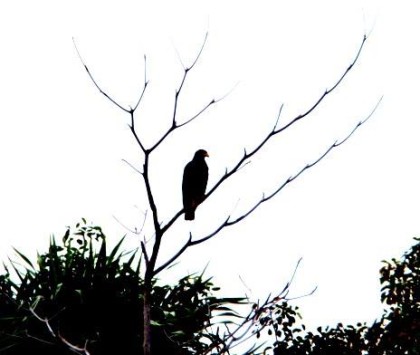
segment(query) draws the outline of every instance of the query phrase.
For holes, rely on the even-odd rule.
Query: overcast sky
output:
[[[247,295],[255,299],[280,290],[291,274],[298,259],[304,257],[290,295],[298,296],[318,286],[316,294],[299,301],[305,321],[311,325],[372,320],[381,314],[379,275],[381,260],[400,256],[419,234],[418,209],[420,193],[418,101],[419,70],[417,2],[413,1],[265,1],[74,1],[68,2],[23,0],[3,3],[0,12],[0,163],[1,259],[13,255],[13,245],[31,257],[46,250],[50,234],[62,235],[67,225],[73,225],[82,217],[102,226],[113,243],[128,231],[113,218],[132,229],[141,227],[147,203],[140,176],[121,159],[141,168],[142,156],[128,129],[129,117],[98,92],[85,72],[72,42],[73,37],[83,58],[102,89],[124,106],[134,105],[144,83],[144,55],[147,55],[147,76],[151,83],[136,116],[140,136],[151,145],[170,124],[174,93],[183,75],[182,63],[191,64],[208,30],[208,41],[180,99],[179,121],[189,118],[212,99],[229,95],[184,129],[180,130],[159,148],[151,163],[152,185],[163,222],[180,209],[182,169],[199,147],[209,151],[209,187],[241,156],[244,148],[250,149],[273,127],[280,104],[285,104],[279,124],[284,124],[309,108],[340,76],[355,56],[365,33],[371,33],[359,60],[344,82],[306,119],[278,137],[197,211],[197,220],[190,224],[180,219],[163,241],[162,261],[178,249],[190,234],[199,237],[211,232],[229,214],[236,216],[321,154],[336,140],[345,137],[355,124],[366,117],[383,94],[383,101],[373,117],[347,142],[289,186],[240,225],[227,229],[209,242],[188,251],[174,268],[160,276],[166,281],[207,268],[207,273],[228,295]],[[128,232],[126,249],[138,246],[139,237]],[[149,239],[150,228],[143,229]]]

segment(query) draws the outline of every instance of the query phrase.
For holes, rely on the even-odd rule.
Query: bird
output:
[[[184,210],[185,216],[185,220],[191,221],[195,219],[195,211],[199,204],[203,202],[208,179],[208,167],[204,159],[209,156],[206,150],[200,149],[195,152],[193,159],[185,166],[183,175],[182,188]]]

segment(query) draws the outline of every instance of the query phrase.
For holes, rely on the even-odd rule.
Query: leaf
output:
[[[125,238],[125,236],[120,239],[120,240],[113,249],[109,255],[108,259],[111,263],[113,261],[115,256],[119,249]]]
[[[21,283],[23,283],[24,278],[21,272],[22,271],[19,271],[16,267],[14,262],[9,258],[9,261],[12,267],[19,278]]]
[[[163,324],[159,323],[159,322],[154,320],[150,320],[150,324],[153,326],[162,327]]]
[[[12,249],[33,269],[31,270],[34,270],[34,267],[30,260],[23,254],[20,252],[15,248]]]
[[[67,228],[67,229],[64,236],[63,235],[63,239],[62,239],[64,244],[66,244],[67,241],[70,235],[70,228]]]

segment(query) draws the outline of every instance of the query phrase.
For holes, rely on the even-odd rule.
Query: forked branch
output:
[[[245,164],[267,144],[271,139],[277,135],[306,117],[316,109],[325,99],[331,93],[339,86],[357,62],[360,56],[368,36],[364,35],[363,39],[353,60],[336,82],[319,97],[311,107],[301,114],[292,119],[290,122],[283,126],[278,128],[278,123],[282,112],[283,104],[281,106],[272,130],[265,136],[255,148],[249,151],[245,150],[243,155],[230,170],[227,169],[225,173],[206,194],[205,199],[209,198],[224,182],[238,172],[243,165]],[[184,211],[180,210],[162,227],[162,231],[164,234],[183,213]]]
[[[93,76],[91,72],[86,64],[83,59],[79,51],[74,38],[73,39],[73,43],[79,58],[85,69],[92,82],[102,95],[103,95],[111,102],[120,109],[129,114],[135,111],[138,107],[143,97],[147,87],[148,83],[146,73],[146,56],[144,56],[144,65],[145,69],[144,78],[144,83],[139,98],[133,108],[127,108],[120,104],[101,88]]]
[[[321,161],[332,151],[347,141],[355,132],[359,128],[368,120],[370,119],[382,100],[382,96],[378,101],[373,109],[365,119],[357,123],[357,124],[350,132],[346,137],[339,141],[337,140],[322,153],[317,159],[312,162],[307,164],[300,170],[295,174],[289,177],[286,181],[281,184],[278,188],[268,195],[263,194],[262,198],[251,208],[245,213],[240,216],[233,219],[229,216],[216,230],[207,236],[198,240],[192,242],[192,246],[193,245],[199,244],[209,239],[214,236],[222,229],[236,224],[244,219],[254,212],[260,205],[267,201],[271,199],[275,196],[289,184],[298,178],[302,174],[307,170],[315,166]]]
[[[84,346],[82,347],[73,344],[64,337],[61,335],[59,331],[55,332],[52,327],[50,323],[50,318],[45,317],[41,317],[35,310],[35,307],[30,307],[29,309],[32,314],[36,319],[45,324],[49,332],[53,338],[58,339],[72,351],[79,354],[84,355],[90,355],[90,352],[87,350],[88,340],[86,340]],[[44,341],[42,340],[37,338],[37,340]]]
[[[303,113],[297,116],[284,126],[277,128],[277,126],[281,113],[283,105],[281,107],[278,114],[276,122],[272,130],[267,135],[254,149],[249,152],[244,151],[242,158],[238,160],[237,164],[229,171],[225,173],[207,194],[206,197],[207,198],[216,191],[216,189],[230,177],[237,172],[242,165],[262,149],[267,143],[271,139],[276,135],[282,132],[310,114],[312,112],[323,102],[325,98],[335,90],[348,74],[358,60],[360,56],[362,50],[367,39],[366,34],[363,39],[356,55],[354,59],[341,76],[329,89],[327,89],[309,109]]]
[[[171,134],[177,129],[182,127],[192,122],[202,114],[209,108],[213,105],[220,101],[222,99],[216,99],[214,98],[211,100],[202,108],[195,114],[192,117],[181,123],[177,123],[177,118],[179,102],[179,99],[185,84],[189,73],[196,65],[204,49],[208,37],[208,33],[206,33],[204,40],[200,49],[196,57],[191,65],[186,67],[182,62],[184,73],[180,83],[178,87],[175,92],[174,103],[172,115],[172,121],[171,125],[161,136],[148,150],[150,153],[154,150]]]
[[[188,248],[202,243],[214,237],[223,229],[234,225],[240,222],[249,216],[259,207],[265,202],[269,201],[288,185],[298,178],[302,174],[307,170],[313,167],[325,158],[328,154],[348,140],[366,121],[370,119],[378,107],[382,99],[382,96],[378,101],[373,109],[365,119],[357,123],[357,125],[340,141],[336,141],[323,152],[317,159],[312,162],[307,164],[295,174],[291,176],[268,195],[263,194],[262,198],[256,203],[246,212],[239,216],[233,219],[229,216],[212,232],[206,236],[199,239],[193,240],[191,233],[188,240],[180,249],[177,253],[162,265],[156,269],[155,274],[156,274],[165,269],[180,257]]]

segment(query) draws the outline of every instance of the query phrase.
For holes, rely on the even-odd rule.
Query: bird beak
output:
[[[209,157],[209,155],[206,151],[205,156],[205,157]]]

